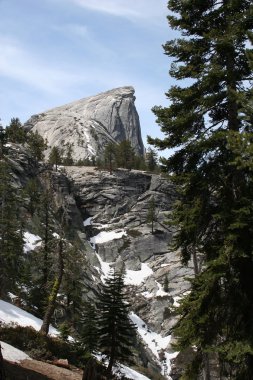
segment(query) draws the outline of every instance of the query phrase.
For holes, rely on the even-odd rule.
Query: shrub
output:
[[[76,343],[65,342],[58,338],[43,335],[31,327],[24,327],[13,325],[4,326],[0,326],[0,340],[1,340],[25,352],[29,355],[35,359],[40,360],[52,360],[56,358],[61,358],[68,359],[69,362],[74,365],[81,366],[84,364],[85,359],[84,354],[84,350],[80,344]]]
[[[127,232],[128,235],[134,238],[141,236],[142,234],[139,230],[135,229],[129,229]]]

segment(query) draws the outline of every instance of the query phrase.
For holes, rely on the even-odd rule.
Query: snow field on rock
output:
[[[132,321],[137,327],[138,334],[140,335],[142,339],[158,360],[159,360],[159,352],[166,349],[171,339],[171,335],[164,337],[161,336],[161,335],[151,331],[143,320],[135,314],[136,313],[131,312],[130,317]],[[169,373],[171,369],[171,367],[170,360],[176,357],[178,353],[178,352],[169,353],[164,351],[164,354],[166,359],[167,373]]]
[[[23,247],[24,253],[30,252],[29,251],[33,250],[37,247],[41,246],[42,243],[41,238],[40,236],[36,235],[33,234],[27,231],[24,234],[24,249]]]
[[[159,357],[159,352],[164,351],[164,363],[169,374],[171,367],[170,361],[177,356],[178,352],[169,353],[165,351],[171,339],[171,335],[163,337],[161,335],[151,331],[143,320],[131,311],[130,317],[132,321],[137,327],[138,333],[142,339],[157,359],[162,367],[162,364]],[[153,274],[153,270],[145,263],[141,263],[141,270],[136,271],[132,270],[126,270],[124,281],[126,285],[138,286],[142,284],[144,280]],[[122,238],[123,236],[127,236],[127,231],[116,230],[114,231],[102,231],[97,235],[90,239],[91,246],[95,249],[95,244],[98,244],[113,240]],[[101,268],[102,269],[96,268],[101,273],[101,279],[103,283],[110,272],[111,266],[115,263],[108,263],[102,260],[102,259],[98,253],[95,253],[99,261]],[[155,296],[160,297],[168,296],[168,293],[164,291],[162,286],[158,281],[154,281],[159,289],[155,293],[145,292],[141,293],[147,298],[151,298]],[[133,379],[143,380],[148,378],[144,377],[130,377],[130,373],[126,371],[125,375]],[[89,218],[84,221],[84,226],[92,225],[92,218]],[[108,228],[109,224],[103,225],[98,223],[99,229]],[[167,379],[171,379],[168,375]]]
[[[22,351],[4,342],[0,341],[2,355],[3,355],[4,360],[10,361],[16,363],[18,363],[22,361],[23,360],[31,360],[31,358],[26,354]]]
[[[4,301],[0,300],[0,322],[7,324],[13,323],[14,324],[25,327],[31,327],[38,331],[40,330],[42,324],[42,320],[25,311],[14,305]],[[50,326],[49,330],[49,334],[53,336],[55,336],[59,335],[59,334],[58,330],[51,326]]]

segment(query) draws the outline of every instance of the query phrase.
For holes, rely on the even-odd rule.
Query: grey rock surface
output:
[[[134,103],[135,99],[133,87],[127,86],[118,88],[90,97],[79,100],[66,105],[55,108],[33,116],[25,123],[25,127],[34,131],[38,131],[41,136],[47,140],[49,148],[46,152],[46,158],[53,146],[57,146],[66,151],[67,144],[71,144],[73,149],[73,157],[75,160],[88,158],[102,154],[102,153],[107,142],[120,142],[124,140],[129,140],[136,153],[142,155],[144,151],[138,114]]]
[[[106,171],[100,171],[90,167],[65,167],[67,175],[73,181],[74,191],[78,205],[87,224],[84,228],[88,239],[101,236],[107,233],[120,233],[124,230],[124,235],[117,238],[102,239],[98,238],[93,255],[100,258],[100,266],[107,265],[119,268],[124,267],[127,274],[132,273],[138,276],[143,270],[143,264],[150,272],[139,284],[129,281],[128,290],[134,312],[139,315],[152,330],[164,336],[169,335],[177,319],[176,308],[181,297],[190,289],[190,283],[185,279],[193,276],[193,266],[190,262],[188,267],[182,266],[180,252],[172,252],[169,247],[174,231],[166,223],[167,214],[171,211],[172,205],[175,199],[175,194],[172,182],[160,175],[137,171],[116,170],[111,174]],[[150,225],[147,221],[147,215],[151,198],[155,200],[156,218],[154,225],[154,233],[152,234]],[[165,278],[168,278],[168,290],[164,290]],[[101,276],[102,271],[96,275]]]

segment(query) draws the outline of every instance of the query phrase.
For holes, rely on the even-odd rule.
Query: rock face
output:
[[[85,262],[82,280],[87,291],[85,295],[91,300],[97,297],[99,286],[111,268],[125,268],[127,290],[135,320],[141,317],[140,328],[145,331],[137,349],[139,355],[137,360],[140,365],[161,373],[162,365],[162,348],[168,356],[173,352],[170,337],[172,328],[178,317],[176,308],[180,299],[185,292],[189,291],[190,285],[187,279],[193,275],[193,266],[191,262],[187,268],[182,266],[180,258],[180,252],[172,252],[169,247],[174,231],[166,223],[167,216],[171,211],[175,196],[174,186],[168,179],[160,175],[133,170],[116,170],[111,174],[107,171],[89,167],[66,167],[58,171],[52,171],[46,164],[32,165],[32,158],[23,148],[11,143],[8,148],[8,160],[11,165],[14,183],[16,187],[22,189],[29,179],[37,178],[42,187],[46,185],[46,178],[51,177],[51,187],[56,206],[55,215],[60,216],[64,205],[66,222],[68,222],[68,239],[79,237],[78,244],[84,256]],[[176,380],[180,378],[181,371],[181,364],[187,362],[185,356],[181,356],[175,363],[171,377]],[[154,203],[154,226],[152,234],[151,223],[147,221],[151,203]],[[27,230],[39,235],[37,224],[27,221]],[[151,330],[152,342],[145,340]],[[164,339],[164,343],[162,347],[159,343]],[[167,359],[167,364],[171,364]]]
[[[193,276],[193,266],[191,262],[187,268],[182,266],[179,252],[171,252],[169,247],[174,231],[164,223],[175,199],[174,187],[168,179],[159,175],[136,171],[116,170],[112,174],[89,167],[65,167],[66,174],[73,182],[73,191],[84,220],[85,240],[90,242],[93,248],[87,246],[86,257],[92,271],[93,283],[99,282],[107,274],[110,267],[124,268],[126,272],[126,281],[133,311],[147,324],[148,328],[164,337],[170,336],[172,328],[177,319],[176,307],[179,300],[185,292],[189,291],[190,285],[186,278]],[[147,216],[152,199],[155,204],[154,232],[147,220]],[[151,366],[159,363],[146,345],[145,349],[149,356],[147,360]],[[167,353],[173,352],[170,343],[166,348]],[[153,361],[149,358],[153,357]]]
[[[71,144],[73,149],[73,157],[75,160],[89,158],[93,156],[102,154],[105,144],[109,142],[119,142],[125,140],[129,140],[136,153],[142,155],[144,151],[140,128],[139,117],[134,104],[135,99],[133,86],[118,88],[59,107],[50,110],[31,117],[24,126],[40,133],[48,142],[49,148],[46,153],[47,156],[53,146],[58,146],[66,150],[67,144]]]

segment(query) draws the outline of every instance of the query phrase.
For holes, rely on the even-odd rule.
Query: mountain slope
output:
[[[54,145],[67,150],[67,144],[72,144],[73,156],[74,160],[89,158],[93,156],[102,154],[105,144],[109,142],[120,142],[124,140],[129,140],[136,153],[142,155],[144,151],[140,128],[139,117],[134,104],[135,99],[133,86],[118,88],[90,97],[79,100],[66,105],[55,108],[31,117],[24,126],[29,129],[39,132],[48,142],[49,147],[46,156]]]

